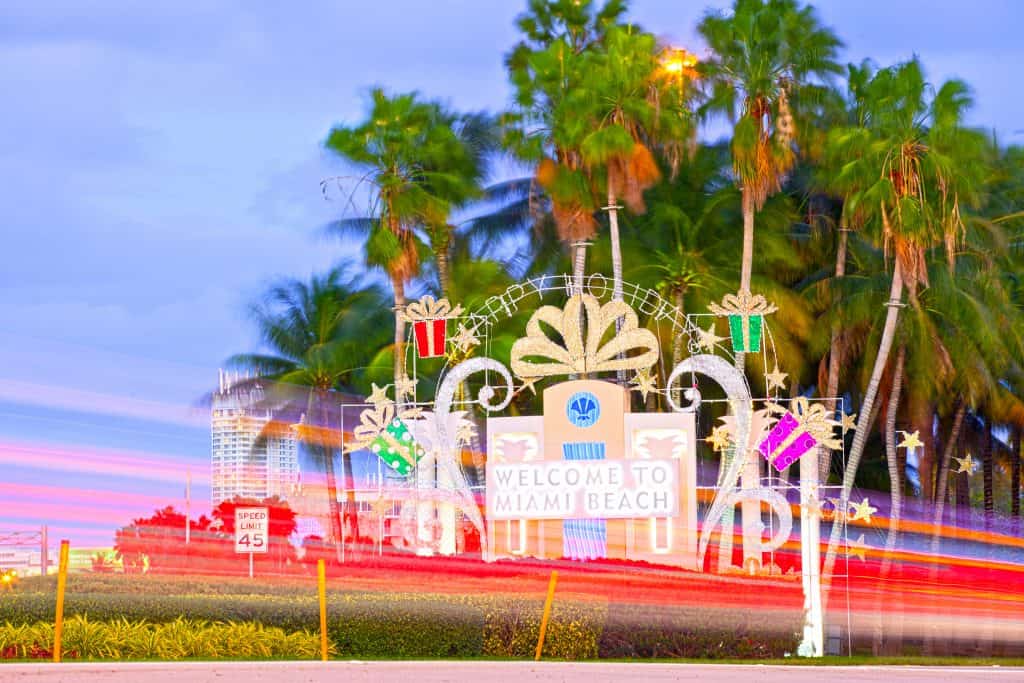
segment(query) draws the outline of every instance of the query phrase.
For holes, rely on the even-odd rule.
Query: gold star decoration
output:
[[[816,494],[812,493],[802,505],[803,508],[807,511],[809,515],[816,515],[820,516],[822,513],[822,503],[819,499]]]
[[[789,374],[781,372],[776,363],[774,367],[773,371],[765,376],[767,381],[767,388],[769,392],[772,388],[785,389],[785,381]]]
[[[521,393],[525,390],[529,389],[533,395],[536,395],[536,390],[535,383],[540,379],[536,377],[532,377],[530,378],[524,378],[523,383],[516,392],[516,394]]]
[[[716,345],[720,342],[724,341],[725,337],[718,337],[715,333],[715,323],[713,320],[707,329],[708,330],[698,329],[698,345],[710,351],[714,351]]]
[[[841,424],[844,432],[849,431],[855,430],[856,426],[856,413],[851,413],[849,414],[843,414],[841,420]]]
[[[871,517],[873,513],[877,512],[877,508],[870,506],[868,498],[864,498],[861,503],[849,503],[853,509],[853,514],[850,518],[850,521],[854,521],[863,520],[869,524],[871,523]]]
[[[639,370],[631,381],[635,386],[631,387],[631,391],[640,391],[643,400],[646,401],[649,393],[657,390],[656,381],[656,376],[651,375],[648,368],[643,370]]]
[[[866,551],[866,547],[864,534],[861,534],[857,539],[847,542],[846,556],[851,557],[857,557],[863,562],[865,559]]]
[[[370,395],[367,399],[367,403],[377,406],[393,402],[386,396],[387,388],[392,385],[386,385],[383,387],[379,387],[374,382],[372,385],[372,391]]]
[[[475,336],[475,329],[469,329],[460,323],[458,328],[458,332],[451,339],[452,343],[462,352],[465,353],[472,347],[480,344],[480,340]]]
[[[404,377],[395,382],[396,399],[400,400],[407,396],[411,398],[415,398],[415,389],[419,379],[412,379]]]
[[[919,435],[919,430],[912,433],[903,432],[905,437],[902,442],[898,444],[899,447],[909,449],[915,449],[924,445],[920,440]]]
[[[723,425],[714,428],[711,435],[704,440],[711,444],[713,449],[717,452],[719,452],[726,448],[730,443],[729,431],[727,427]]]
[[[954,473],[966,473],[970,476],[973,472],[974,466],[974,462],[971,455],[969,454],[962,458],[954,458],[958,464],[958,468]]]

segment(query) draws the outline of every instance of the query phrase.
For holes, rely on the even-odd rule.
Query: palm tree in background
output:
[[[391,283],[396,311],[406,304],[406,285],[419,273],[422,255],[429,249],[434,252],[442,284],[447,280],[447,254],[450,247],[450,216],[452,211],[480,194],[480,182],[485,171],[486,122],[458,117],[436,102],[424,101],[416,92],[391,96],[378,88],[371,91],[371,106],[366,121],[354,126],[335,126],[329,134],[324,146],[351,164],[362,174],[353,184],[347,201],[351,206],[361,191],[370,195],[369,210],[362,215],[340,219],[329,228],[341,237],[353,235],[363,240],[367,264],[384,270]],[[396,385],[404,376],[404,350],[405,329],[403,319],[397,314],[394,318],[393,372]],[[429,236],[429,248],[421,235]]]
[[[262,302],[251,307],[251,317],[268,352],[239,354],[229,358],[229,364],[254,371],[256,378],[252,381],[263,389],[267,406],[273,411],[275,424],[297,422],[298,437],[324,473],[332,542],[341,543],[344,539],[340,521],[334,463],[341,440],[331,436],[332,407],[340,403],[339,389],[361,389],[361,376],[376,350],[387,343],[388,312],[386,295],[376,287],[363,288],[344,280],[338,269],[321,276],[313,276],[309,282],[291,279],[270,287]],[[353,487],[347,486],[346,515],[353,529],[353,536],[359,536]],[[350,454],[342,453],[342,480],[350,482],[352,475]]]
[[[713,52],[711,58],[698,64],[698,70],[709,91],[709,98],[702,108],[705,115],[724,114],[734,123],[731,145],[735,179],[741,190],[743,222],[743,248],[740,272],[740,292],[750,292],[753,257],[755,213],[763,207],[768,197],[779,190],[786,175],[795,165],[796,125],[790,100],[811,95],[810,78],[824,79],[837,72],[836,53],[841,44],[833,32],[820,24],[814,10],[793,0],[735,0],[731,13],[708,12],[697,27]],[[743,355],[737,357],[738,364],[743,365]]]
[[[524,37],[505,58],[514,92],[515,111],[506,116],[506,146],[524,161],[536,164],[536,179],[550,198],[552,214],[559,239],[573,250],[573,268],[577,286],[581,288],[586,256],[584,243],[596,235],[597,223],[593,214],[597,207],[579,143],[581,119],[567,104],[569,97],[580,90],[585,73],[586,55],[596,50],[625,11],[625,3],[620,0],[608,0],[599,6],[594,0],[530,0],[528,11],[517,18],[517,26]]]
[[[960,207],[976,203],[983,178],[985,138],[963,126],[963,115],[970,102],[965,84],[959,81],[947,81],[931,98],[919,62],[914,60],[877,72],[866,85],[865,125],[845,129],[834,138],[850,160],[836,179],[836,187],[846,195],[847,211],[864,211],[865,227],[871,230],[887,256],[893,255],[893,270],[886,316],[871,375],[865,391],[842,485],[841,502],[847,502],[866,443],[881,380],[894,342],[906,282],[911,305],[916,307],[919,285],[928,285],[927,251],[936,246],[945,246],[948,264],[952,268],[964,228]],[[831,569],[840,526],[834,524],[827,563]]]
[[[681,106],[661,106],[662,100],[672,101],[669,91],[675,86],[659,76],[660,65],[658,48],[654,36],[630,26],[613,25],[609,28],[601,46],[584,54],[580,87],[566,96],[565,131],[573,147],[577,147],[595,195],[604,197],[608,216],[613,280],[613,299],[622,300],[622,261],[617,203],[622,199],[631,213],[640,214],[645,211],[644,192],[660,179],[661,173],[651,149],[662,140],[680,141],[689,139],[690,118]]]

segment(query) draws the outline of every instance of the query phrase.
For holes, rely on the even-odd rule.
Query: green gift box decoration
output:
[[[763,315],[750,316],[735,314],[728,316],[729,326],[733,352],[759,353],[761,349],[761,341],[763,322]]]
[[[757,353],[761,351],[763,331],[763,316],[775,312],[778,308],[773,304],[768,303],[762,295],[753,295],[749,292],[742,291],[735,295],[731,294],[724,297],[721,305],[712,303],[709,307],[713,314],[727,317],[729,325],[733,353]]]
[[[424,454],[423,448],[416,443],[407,425],[401,419],[397,418],[392,419],[386,428],[370,444],[368,449],[382,459],[385,464],[404,476],[411,474],[417,462]]]

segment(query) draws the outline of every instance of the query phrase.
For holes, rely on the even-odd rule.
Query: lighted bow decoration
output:
[[[461,315],[463,310],[460,304],[453,308],[448,300],[444,298],[435,300],[432,295],[425,295],[417,301],[407,304],[405,308],[399,311],[399,315],[405,322],[413,322],[457,317]]]
[[[708,307],[716,316],[728,316],[731,338],[734,352],[756,352],[760,351],[763,322],[763,316],[776,312],[778,307],[770,303],[761,295],[754,295],[747,291],[741,291],[737,294],[728,294],[724,296],[721,305],[712,303]]]
[[[602,305],[597,298],[589,294],[578,294],[571,297],[563,308],[543,306],[532,315],[526,327],[526,336],[516,341],[511,351],[511,369],[518,377],[537,377],[624,370],[639,370],[651,367],[659,358],[659,344],[656,336],[649,330],[639,327],[637,314],[624,301],[611,301]],[[619,318],[623,321],[620,330],[604,345],[600,341]],[[556,342],[541,328],[541,322],[549,326],[562,337],[563,343]],[[549,362],[533,362],[526,358],[545,358]],[[584,339],[584,320],[586,327],[586,334]]]

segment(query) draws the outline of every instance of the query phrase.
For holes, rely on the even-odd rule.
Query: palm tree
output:
[[[340,443],[330,437],[331,405],[341,402],[334,398],[339,389],[354,389],[359,385],[361,374],[378,348],[387,343],[387,321],[386,295],[376,287],[364,288],[343,280],[339,270],[334,270],[323,276],[313,276],[309,282],[289,279],[271,287],[262,302],[252,307],[251,315],[267,352],[234,355],[228,363],[255,371],[253,383],[261,387],[278,424],[283,418],[309,426],[299,428],[298,435],[325,475],[332,541],[343,542],[338,505],[334,461]],[[358,536],[354,491],[347,485],[346,515],[352,519],[354,535]],[[346,482],[352,479],[350,455],[342,453],[342,476]]]
[[[742,193],[743,231],[743,255],[741,265],[740,290],[750,292],[753,257],[754,217],[769,196],[780,189],[783,179],[794,165],[796,128],[789,98],[799,98],[810,77],[825,78],[838,71],[836,52],[841,43],[831,30],[820,25],[812,7],[800,5],[796,0],[735,0],[731,13],[708,12],[697,27],[713,52],[711,58],[701,63],[697,69],[710,89],[710,97],[703,107],[704,114],[722,113],[735,123],[732,138],[733,171]]]
[[[870,228],[894,262],[886,318],[870,378],[865,392],[842,485],[841,505],[847,501],[866,442],[880,383],[892,349],[906,282],[912,305],[917,301],[918,285],[928,283],[926,251],[935,246],[945,246],[950,268],[964,229],[959,206],[976,202],[983,169],[984,138],[963,126],[963,116],[969,101],[966,85],[959,81],[948,81],[931,98],[919,63],[913,60],[876,73],[865,87],[867,94],[865,125],[847,129],[836,135],[834,143],[842,147],[850,160],[836,180],[836,186],[845,194],[850,211],[864,211],[865,228]],[[832,531],[827,562],[830,569],[841,525],[835,524]]]
[[[660,64],[655,36],[632,27],[615,25],[609,28],[600,47],[583,54],[581,83],[565,98],[566,120],[575,120],[574,125],[565,127],[571,146],[578,147],[584,168],[591,180],[595,195],[605,197],[610,229],[613,284],[613,299],[622,300],[622,265],[617,202],[622,199],[630,211],[637,214],[645,211],[643,192],[655,184],[662,174],[650,148],[663,140],[681,141],[689,138],[689,118],[683,106],[662,106],[662,101],[670,101],[669,90],[675,86],[659,76]]]
[[[593,0],[530,0],[528,11],[517,18],[517,25],[524,37],[505,58],[513,88],[516,111],[506,116],[506,146],[524,161],[537,164],[536,177],[550,198],[553,217],[560,240],[573,249],[574,272],[577,286],[581,288],[586,256],[584,243],[595,237],[597,225],[592,212],[597,208],[579,145],[580,119],[567,105],[567,99],[579,90],[584,77],[585,55],[597,48],[625,11],[625,3],[620,0],[607,0],[600,6]]]
[[[367,265],[385,270],[391,283],[396,311],[404,305],[406,284],[419,272],[422,252],[426,250],[421,235],[429,235],[431,247],[437,259],[442,283],[448,278],[446,256],[450,246],[449,218],[452,211],[479,195],[485,154],[486,127],[483,121],[455,115],[436,102],[423,101],[416,93],[389,96],[379,88],[371,92],[371,107],[366,120],[356,126],[335,126],[330,132],[324,146],[354,166],[361,174],[352,185],[347,201],[351,205],[359,193],[369,190],[370,200],[369,210],[359,216],[343,218],[330,226],[331,231],[341,236],[355,235],[364,241]],[[395,315],[393,371],[396,384],[404,377],[404,350],[405,329],[403,319]]]

